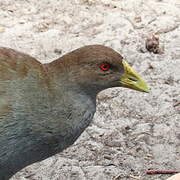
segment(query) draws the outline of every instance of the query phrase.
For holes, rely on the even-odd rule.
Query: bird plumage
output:
[[[71,145],[91,122],[96,109],[96,97],[97,93],[104,89],[117,86],[121,86],[119,78],[126,72],[122,62],[122,56],[110,48],[98,45],[91,45],[75,50],[52,62],[47,64],[42,64],[30,56],[8,48],[0,48],[0,148],[0,180],[7,180],[18,171],[26,166],[49,157],[61,151]],[[98,67],[103,63],[109,63],[111,67],[108,72],[103,71]]]

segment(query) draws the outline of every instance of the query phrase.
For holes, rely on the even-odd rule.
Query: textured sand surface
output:
[[[169,175],[146,175],[145,171],[149,169],[180,169],[180,103],[180,60],[180,0],[123,0],[45,0],[41,1],[33,0],[0,0],[0,46],[10,47],[29,54],[37,58],[42,62],[48,62],[72,50],[85,45],[94,44],[102,44],[113,48],[121,53],[145,79],[151,88],[151,92],[148,94],[137,92],[127,89],[117,88],[107,90],[99,94],[97,100],[97,111],[92,124],[81,136],[75,144],[63,152],[42,162],[31,165],[15,175],[11,180],[123,180],[129,180],[133,179],[146,180],[163,180],[171,176]],[[160,41],[160,47],[164,53],[158,54],[149,53],[145,48],[145,39],[155,33]]]
[[[174,175],[167,179],[168,180],[179,180],[180,178],[180,173],[179,173],[175,175]]]

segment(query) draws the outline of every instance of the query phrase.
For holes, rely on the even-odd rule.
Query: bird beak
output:
[[[133,69],[125,60],[123,60],[124,72],[124,73],[121,78],[120,80],[122,88],[123,87],[124,87],[132,89],[139,91],[146,92],[148,93],[149,91],[149,89],[146,83],[145,82]]]

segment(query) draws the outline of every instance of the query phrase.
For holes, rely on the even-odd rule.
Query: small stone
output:
[[[175,175],[174,175],[167,179],[168,180],[180,180],[180,173],[179,173]]]
[[[162,54],[162,51],[159,46],[159,37],[157,37],[153,35],[151,36],[146,39],[146,44],[145,42],[146,49],[150,52],[154,53],[155,54]]]

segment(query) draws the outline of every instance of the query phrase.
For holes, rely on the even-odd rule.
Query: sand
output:
[[[0,46],[10,47],[29,54],[35,57],[42,62],[49,62],[58,57],[70,51],[82,46],[92,44],[101,44],[111,47],[122,54],[127,61],[141,74],[151,88],[151,92],[148,94],[137,92],[127,89],[119,88],[109,89],[100,93],[97,98],[97,111],[91,125],[81,136],[75,144],[63,152],[41,162],[32,165],[24,169],[15,175],[11,180],[129,180],[133,179],[146,180],[163,180],[171,176],[169,175],[146,175],[146,170],[151,169],[159,169],[163,170],[180,169],[180,103],[180,60],[180,0],[174,0],[70,0],[45,0],[41,1],[33,0],[0,0]],[[150,53],[145,47],[145,40],[153,34],[159,37],[161,53],[159,54]]]

